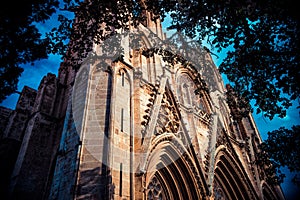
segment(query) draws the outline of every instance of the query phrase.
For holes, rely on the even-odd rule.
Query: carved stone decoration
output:
[[[192,110],[195,114],[202,116],[207,120],[208,116],[204,115],[209,112],[209,106],[206,99],[207,91],[204,90],[202,85],[197,78],[192,79],[191,76],[199,77],[198,76],[197,74],[189,75],[187,73],[183,73],[181,74],[180,74],[177,80],[177,91],[181,105],[184,108],[188,110]]]
[[[141,79],[142,78],[142,74],[143,74],[140,68],[138,68],[134,71],[133,75],[135,80],[136,79]]]
[[[163,194],[163,190],[161,185],[159,181],[156,177],[155,175],[151,180],[149,184],[148,183],[147,192],[147,200],[161,200],[165,199],[162,197],[164,196]]]
[[[176,108],[174,104],[171,100],[167,93],[164,93],[163,98],[161,104],[161,110],[160,110],[156,128],[155,129],[155,135],[160,135],[164,133],[177,133],[179,129],[180,119],[176,110]]]
[[[217,133],[219,133],[217,138],[216,147],[219,147],[221,145],[225,145],[226,146],[227,141],[226,140],[226,136],[223,134],[219,132]]]
[[[149,83],[150,84],[144,84],[142,88],[143,88],[142,90],[144,94],[146,97],[141,100],[142,108],[144,111],[141,116],[141,130],[143,137],[144,137],[147,126],[149,125],[150,117],[152,113],[153,107],[157,94],[157,90],[153,85]]]
[[[185,133],[181,130],[179,130],[176,134],[175,132],[176,137],[182,141],[180,142],[184,143],[182,144],[187,147],[189,145],[189,141],[188,143]]]

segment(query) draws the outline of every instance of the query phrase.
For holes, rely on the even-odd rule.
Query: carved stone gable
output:
[[[165,133],[177,133],[179,129],[180,119],[179,113],[177,111],[176,106],[172,100],[171,101],[171,97],[169,93],[165,92],[161,103],[161,108],[159,112],[158,117],[157,125],[155,129],[155,135],[159,135]]]

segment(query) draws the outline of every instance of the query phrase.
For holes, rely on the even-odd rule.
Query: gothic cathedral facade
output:
[[[261,138],[250,113],[242,118],[238,118],[239,108],[234,105],[238,101],[229,85],[225,87],[209,53],[203,50],[198,55],[193,48],[182,54],[191,63],[187,64],[179,59],[175,62],[165,61],[159,53],[145,53],[145,49],[150,49],[166,39],[159,21],[148,20],[144,25],[139,25],[137,29],[140,34],[140,48],[133,49],[128,46],[130,39],[125,38],[123,44],[126,51],[121,59],[101,63],[97,59],[92,62],[84,62],[78,72],[62,63],[57,76],[49,74],[42,80],[38,91],[25,87],[14,111],[1,108],[3,132],[1,137],[14,141],[20,150],[13,165],[8,188],[8,195],[14,199],[104,199],[135,200],[156,199],[172,200],[225,199],[229,200],[268,199],[284,199],[280,186],[271,186],[266,181],[263,167],[254,164]],[[100,53],[104,50],[95,45],[95,51]],[[154,33],[156,37],[155,41],[149,39]],[[196,56],[200,61],[190,60]],[[230,95],[232,104],[227,103]]]

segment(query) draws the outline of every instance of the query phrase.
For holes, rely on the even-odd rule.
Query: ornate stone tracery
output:
[[[165,199],[164,196],[164,192],[162,187],[161,184],[156,176],[153,176],[153,177],[148,185],[147,190],[147,200],[161,200]]]
[[[170,133],[177,133],[179,129],[180,119],[174,104],[170,99],[170,98],[167,93],[164,93],[163,98],[161,104],[161,108],[158,117],[157,125],[155,129],[155,135],[159,135],[167,132]]]

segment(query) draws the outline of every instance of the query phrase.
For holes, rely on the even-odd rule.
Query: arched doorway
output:
[[[147,161],[147,172],[145,176],[145,199],[154,200],[159,199],[168,200],[168,199],[172,200],[205,199],[206,195],[205,182],[202,178],[201,171],[192,158],[190,152],[185,149],[176,138],[171,135],[173,134],[166,134],[161,136],[161,140],[152,150]]]
[[[218,154],[216,158],[216,166],[214,172],[214,195],[215,199],[221,200],[225,199],[232,200],[236,199],[239,200],[258,199],[258,196],[253,192],[254,190],[245,174],[239,166],[239,164],[227,151],[223,149]]]

